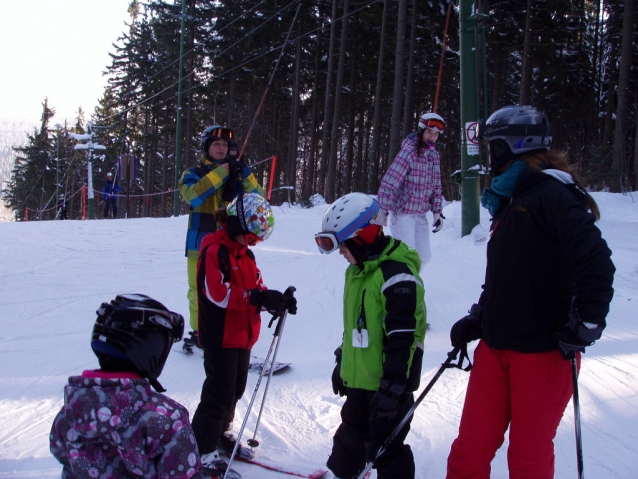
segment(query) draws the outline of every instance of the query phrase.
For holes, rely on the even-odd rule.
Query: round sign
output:
[[[476,139],[477,134],[477,130],[478,122],[470,122],[472,123],[468,123],[468,125],[466,129],[466,134],[467,140],[471,143],[478,146],[479,142],[477,138]]]

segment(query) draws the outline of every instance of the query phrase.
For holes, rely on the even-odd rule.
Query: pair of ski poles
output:
[[[420,404],[436,382],[446,369],[456,367],[463,369],[461,365],[464,356],[462,355],[458,363],[454,364],[452,362],[457,356],[461,348],[457,347],[447,354],[447,358],[424,389],[415,402],[392,432],[378,449],[374,459],[366,463],[366,465],[359,475],[357,479],[364,479],[380,456],[384,453],[389,446],[413,415],[416,409]],[[465,351],[465,358],[467,354]]]
[[[436,382],[446,369],[454,367],[468,371],[471,369],[471,362],[467,368],[462,368],[462,363],[465,358],[469,359],[466,348],[461,348],[457,347],[448,353],[448,358],[441,366],[434,376],[401,421],[384,442],[377,451],[375,458],[371,461],[367,462],[365,467],[359,475],[357,479],[364,479],[376,462],[410,419],[413,415],[416,409],[420,404]],[[584,467],[582,443],[581,429],[580,408],[578,388],[578,371],[576,358],[572,358],[571,363],[573,386],[573,395],[574,415],[577,455],[578,479],[584,479]],[[461,350],[461,356],[457,364],[451,363],[456,357]]]
[[[256,438],[257,432],[264,407],[266,397],[273,372],[284,326],[288,312],[287,308],[281,313],[273,315],[268,326],[270,328],[275,320],[278,320],[273,333],[273,338],[254,390],[243,421],[237,437],[236,443],[231,454],[223,479],[226,479],[228,472],[240,446],[240,440],[242,436],[251,410],[263,378],[267,373],[268,377],[262,398],[260,409],[254,431],[253,437],[246,442],[252,448],[259,446],[259,442]],[[293,297],[296,290],[294,286],[289,286],[283,294],[284,298],[288,299]],[[268,361],[272,353],[272,361]]]

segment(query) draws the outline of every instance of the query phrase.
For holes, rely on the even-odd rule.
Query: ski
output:
[[[299,466],[291,466],[285,465],[259,457],[251,459],[246,459],[236,456],[235,459],[240,462],[256,465],[265,469],[292,476],[310,479],[317,479],[322,477],[328,473],[328,471],[323,469]],[[226,455],[230,457],[230,453]]]
[[[262,370],[264,369],[265,363],[265,359],[252,355],[249,367],[249,372],[257,374],[261,374]],[[277,374],[277,373],[286,369],[291,366],[292,363],[275,362],[273,369],[273,374]],[[268,375],[270,372],[270,367],[267,367],[263,375]]]

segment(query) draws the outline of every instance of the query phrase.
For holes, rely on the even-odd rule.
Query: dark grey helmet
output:
[[[155,381],[161,373],[173,343],[178,342],[183,337],[184,319],[180,314],[169,311],[163,304],[143,294],[120,294],[108,303],[102,303],[97,312],[97,317],[93,329],[91,346],[96,355],[101,359],[105,355],[130,362],[142,376]]]
[[[223,126],[217,125],[207,127],[202,133],[201,136],[200,145],[204,153],[207,153],[208,147],[213,140],[219,139],[223,139],[230,143],[234,136],[233,131],[230,129]]]
[[[520,157],[523,153],[535,151],[549,150],[552,139],[551,128],[549,120],[545,113],[532,106],[526,105],[513,105],[496,110],[486,121],[480,121],[477,133],[477,139],[489,142],[490,150],[491,176],[498,176],[501,172],[500,168],[512,160]]]

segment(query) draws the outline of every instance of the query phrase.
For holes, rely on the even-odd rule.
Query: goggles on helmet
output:
[[[338,240],[336,234],[331,232],[323,232],[315,234],[315,240],[320,252],[324,254],[328,254],[333,252],[338,249],[340,245]]]
[[[227,140],[231,140],[233,137],[233,131],[227,128],[219,127],[221,128],[216,128],[207,133],[206,137],[209,138],[219,138]]]
[[[442,120],[432,118],[432,119],[423,120],[422,118],[418,125],[423,129],[427,128],[434,129],[440,132],[443,132],[445,128],[445,124]]]

